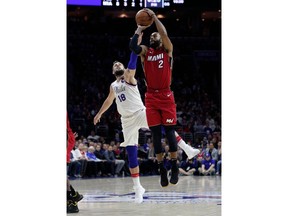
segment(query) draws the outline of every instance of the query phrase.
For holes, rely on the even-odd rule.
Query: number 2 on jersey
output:
[[[163,68],[163,60],[159,60],[159,63],[158,68]]]

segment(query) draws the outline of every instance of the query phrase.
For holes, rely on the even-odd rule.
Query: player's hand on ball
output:
[[[142,31],[151,26],[152,25],[146,26],[137,25],[138,28],[136,29],[135,34],[138,34],[141,38],[143,36],[140,36],[142,33]]]
[[[143,8],[143,10],[145,10],[150,16],[150,17],[154,18],[155,13],[153,13],[155,12],[148,8]]]
[[[137,25],[138,29],[142,31],[151,26],[152,25],[145,26]]]

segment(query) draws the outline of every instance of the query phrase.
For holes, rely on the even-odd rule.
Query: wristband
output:
[[[136,54],[140,54],[142,50],[141,46],[140,46],[137,44],[138,42],[139,35],[138,34],[134,34],[131,40],[130,41],[129,48]]]

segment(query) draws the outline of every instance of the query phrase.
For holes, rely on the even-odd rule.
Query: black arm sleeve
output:
[[[136,55],[137,53],[137,55],[141,53],[142,49],[142,47],[137,44],[139,35],[138,34],[134,34],[131,40],[130,41],[129,47],[131,51],[133,51]]]

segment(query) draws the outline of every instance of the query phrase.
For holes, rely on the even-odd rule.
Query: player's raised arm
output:
[[[173,49],[173,45],[169,37],[168,36],[167,31],[165,27],[162,23],[157,17],[153,11],[151,9],[145,8],[144,10],[152,17],[155,23],[157,30],[161,37],[163,45],[170,57],[172,56]]]
[[[115,96],[113,92],[112,86],[110,86],[110,90],[109,94],[106,99],[102,105],[102,106],[94,118],[94,125],[96,125],[99,121],[100,123],[100,119],[103,113],[108,110],[108,109],[112,104],[115,98]]]
[[[148,48],[144,45],[140,45],[141,41],[142,41],[142,37],[143,33],[142,31],[146,29],[146,28],[150,26],[140,26],[139,24],[135,32],[135,33],[131,39],[129,45],[130,50],[134,52],[136,54],[141,56],[141,60],[143,55],[144,56],[145,56]],[[140,44],[139,42],[140,40]]]
[[[137,60],[138,56],[132,51],[130,55],[130,59],[128,65],[126,73],[124,74],[125,78],[129,83],[133,84],[137,84],[137,82],[135,78],[134,78],[136,71],[137,64]],[[137,45],[140,45],[142,41],[142,39],[143,33],[140,33],[140,34],[137,41]]]
[[[135,76],[137,64],[137,60],[138,56],[133,52],[131,52],[130,57],[130,58],[127,69],[124,74],[125,79],[128,83],[136,85],[137,83],[137,81],[134,76]]]

